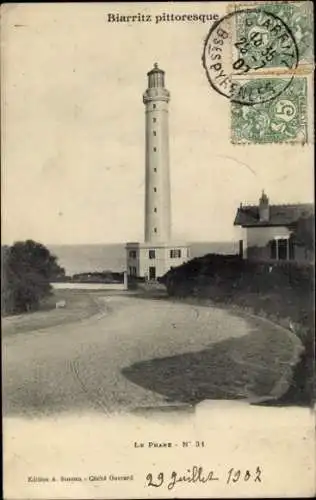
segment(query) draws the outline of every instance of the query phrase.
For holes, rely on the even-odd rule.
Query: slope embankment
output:
[[[304,348],[300,354],[294,355],[295,363],[290,363],[288,389],[284,395],[278,399],[279,403],[308,405],[312,402],[314,393],[314,274],[312,265],[300,265],[295,263],[275,264],[259,262],[252,262],[241,259],[235,255],[227,256],[210,254],[198,259],[194,259],[183,265],[170,271],[163,279],[170,297],[207,305],[215,305],[266,319],[286,329],[290,335],[294,334],[301,342]]]

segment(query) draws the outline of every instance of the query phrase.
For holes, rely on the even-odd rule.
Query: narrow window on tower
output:
[[[155,166],[154,168],[154,172],[157,172],[157,168]]]
[[[154,147],[153,150],[155,152],[158,150],[156,149],[158,148]]]
[[[157,188],[155,186],[154,188],[154,192],[157,192]]]
[[[153,135],[156,136],[156,131],[153,131]]]
[[[157,233],[157,228],[154,228],[154,232]]]
[[[156,109],[156,104],[153,104],[153,109]]]
[[[154,208],[154,212],[156,213],[157,212],[157,208]]]
[[[156,123],[157,119],[156,121],[156,118],[153,118],[153,122]]]

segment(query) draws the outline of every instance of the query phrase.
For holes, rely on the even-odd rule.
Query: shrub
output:
[[[2,288],[1,293],[2,311],[4,314],[29,311],[37,309],[41,300],[49,295],[51,291],[50,280],[57,279],[64,275],[64,270],[57,263],[57,258],[50,254],[49,250],[44,246],[31,240],[23,242],[18,242],[10,247],[4,247],[2,250]]]

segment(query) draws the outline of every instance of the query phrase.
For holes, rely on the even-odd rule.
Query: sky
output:
[[[209,3],[195,4],[182,3],[132,4],[19,4],[2,6],[2,238],[4,243],[29,238],[48,244],[85,244],[142,241],[144,224],[145,120],[142,96],[147,84],[147,73],[156,61],[166,73],[166,85],[171,94],[169,112],[173,237],[190,241],[227,241],[239,239],[232,222],[240,202],[257,204],[262,188],[268,194],[271,203],[313,202],[313,167],[312,146],[278,144],[256,145],[233,145],[230,141],[230,102],[210,87],[201,60],[204,41],[211,26],[211,22],[108,23],[108,13],[131,14],[192,13],[225,14],[225,3]]]

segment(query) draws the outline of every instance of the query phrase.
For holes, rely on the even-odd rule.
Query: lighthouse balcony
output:
[[[167,89],[163,88],[149,88],[144,92],[143,97],[143,101],[145,105],[149,102],[156,101],[160,101],[169,102],[170,98],[170,93]]]

